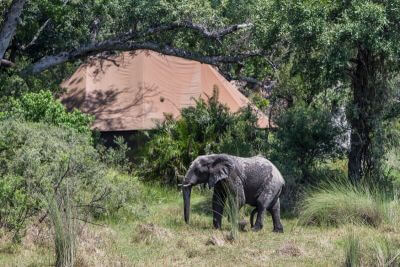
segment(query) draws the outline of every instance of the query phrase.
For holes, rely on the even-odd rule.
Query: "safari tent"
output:
[[[225,104],[234,112],[247,105],[249,101],[235,86],[230,83],[212,66],[193,61],[171,56],[166,56],[150,51],[140,51],[135,53],[125,52],[106,59],[96,59],[80,66],[72,76],[61,84],[67,90],[60,100],[70,109],[77,108],[84,112],[95,116],[93,127],[101,132],[119,132],[124,131],[147,130],[155,128],[158,122],[164,121],[165,114],[170,114],[175,118],[179,117],[181,109],[195,104],[194,99],[211,97],[214,87],[219,89],[219,101]],[[268,119],[264,114],[258,112],[258,124],[261,129],[267,127]]]

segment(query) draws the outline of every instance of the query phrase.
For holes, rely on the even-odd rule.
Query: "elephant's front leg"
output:
[[[224,189],[223,188],[221,183],[217,183],[215,186],[212,200],[213,220],[213,224],[216,229],[220,229],[222,220],[223,213],[226,197],[226,193]]]

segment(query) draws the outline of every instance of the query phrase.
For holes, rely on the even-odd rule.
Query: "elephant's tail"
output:
[[[286,184],[287,183],[283,184],[280,191],[278,195],[279,197],[285,193],[286,188]]]

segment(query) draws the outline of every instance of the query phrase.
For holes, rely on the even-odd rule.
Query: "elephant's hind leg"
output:
[[[280,216],[280,202],[279,198],[278,198],[273,205],[267,210],[271,213],[273,222],[273,232],[276,232],[283,233],[283,227],[281,223]]]
[[[257,202],[257,207],[256,205],[257,211],[257,216],[255,224],[253,228],[253,231],[258,231],[262,229],[263,227],[263,223],[266,210],[268,208],[272,205],[275,199],[274,195],[269,190],[264,192],[258,197]]]

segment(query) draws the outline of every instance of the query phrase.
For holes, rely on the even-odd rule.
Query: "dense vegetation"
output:
[[[128,247],[133,243],[138,251],[145,253],[147,244],[150,250],[172,254],[164,243],[173,242],[171,249],[185,251],[176,261],[184,259],[193,264],[208,264],[196,258],[197,253],[214,253],[209,262],[217,266],[220,250],[212,252],[202,247],[198,240],[176,240],[166,229],[203,238],[208,229],[202,216],[209,220],[209,213],[201,204],[209,197],[204,190],[196,191],[198,204],[194,211],[194,227],[202,228],[200,235],[178,222],[179,191],[175,190],[193,159],[200,155],[214,153],[226,153],[241,156],[264,155],[278,166],[287,182],[281,204],[286,214],[293,217],[285,222],[293,226],[286,237],[303,235],[301,240],[290,245],[295,254],[304,255],[298,247],[314,251],[316,256],[324,251],[312,250],[309,242],[318,231],[331,232],[333,243],[325,250],[337,256],[328,258],[333,262],[353,266],[377,264],[384,266],[398,266],[400,253],[398,223],[399,214],[400,158],[400,0],[385,1],[225,0],[170,0],[73,0],[44,1],[40,0],[5,0],[0,3],[0,138],[0,266],[5,247],[23,243],[31,228],[45,225],[50,230],[52,243],[45,250],[54,252],[56,258],[49,263],[68,267],[81,260],[76,240],[82,237],[81,225],[96,224],[122,229],[120,240],[114,241]],[[57,98],[62,92],[59,84],[81,64],[97,56],[105,60],[121,51],[134,51],[146,49],[214,65],[226,79],[235,82],[256,107],[269,116],[271,128],[259,129],[255,111],[252,105],[234,113],[218,101],[218,87],[208,100],[195,99],[196,105],[182,110],[178,121],[168,117],[154,130],[145,134],[149,141],[142,148],[129,148],[122,138],[116,138],[114,148],[105,147],[96,132],[91,131],[92,117],[77,110],[68,112]],[[242,250],[234,241],[228,253],[233,259],[236,254],[255,255],[260,252]],[[241,241],[251,250],[254,242],[269,242],[256,235],[250,234]],[[123,239],[127,229],[119,225],[139,226],[132,241]],[[240,214],[233,210],[228,215],[232,229],[237,216],[249,215],[247,210]],[[285,253],[275,247],[268,255],[275,259]],[[330,263],[313,259],[311,263],[300,257],[303,264]],[[133,163],[127,159],[131,149],[137,157]],[[140,264],[152,264],[151,259],[135,261]],[[158,264],[177,264],[174,258],[167,261]],[[262,264],[263,259],[258,257],[252,264]],[[140,257],[128,253],[130,260]],[[103,264],[116,265],[107,259]],[[18,248],[11,254],[19,256]],[[157,214],[157,207],[165,213]]]

